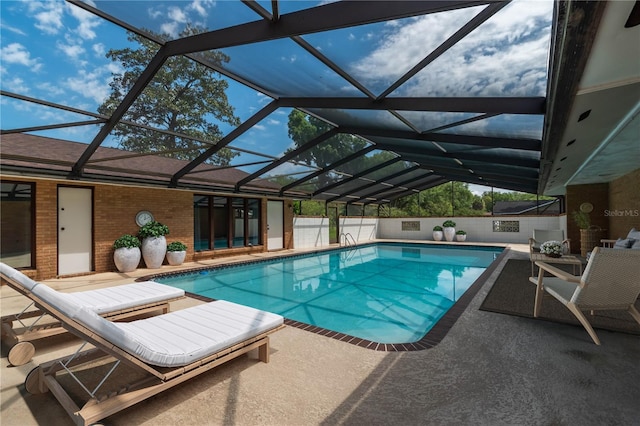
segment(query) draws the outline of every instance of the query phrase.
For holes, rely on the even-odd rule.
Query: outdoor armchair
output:
[[[537,285],[535,300],[534,317],[539,315],[544,292],[548,293],[567,307],[583,326],[596,344],[600,346],[600,341],[583,311],[588,311],[605,310],[625,310],[629,312],[636,322],[640,325],[640,314],[634,305],[640,294],[640,250],[619,250],[596,247],[593,251],[582,276],[575,276],[541,261],[535,262],[539,269],[539,277],[530,277],[530,281]],[[545,272],[552,274],[554,276],[545,276]]]

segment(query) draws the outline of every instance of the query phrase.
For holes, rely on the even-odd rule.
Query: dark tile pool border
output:
[[[293,320],[285,318],[285,324],[300,329],[372,350],[395,352],[423,350],[433,348],[442,341],[496,268],[506,256],[509,251],[509,247],[500,247],[504,249],[474,282],[457,301],[419,341],[408,343],[380,343],[360,338]],[[323,252],[328,250],[320,250],[310,252],[260,260],[251,260],[221,265],[203,267],[186,270],[155,274],[138,278],[136,281],[145,281],[160,277],[187,275],[202,270],[219,269],[286,258],[298,257]],[[189,297],[206,302],[217,300],[189,292],[185,292]],[[383,242],[358,245],[358,247],[376,244],[388,244]],[[474,246],[478,247],[490,247],[488,246]]]

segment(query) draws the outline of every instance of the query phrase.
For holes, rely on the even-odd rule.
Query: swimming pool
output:
[[[153,279],[211,299],[223,299],[279,314],[288,319],[368,341],[382,343],[409,343],[421,340],[470,287],[503,250],[499,247],[454,246],[418,244],[378,243],[361,246],[227,266]]]

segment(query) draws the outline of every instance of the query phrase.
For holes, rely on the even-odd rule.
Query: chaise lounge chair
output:
[[[565,305],[581,323],[596,344],[600,346],[600,341],[582,310],[590,310],[592,314],[596,310],[627,310],[640,326],[640,314],[634,305],[640,294],[640,250],[620,250],[597,247],[593,251],[581,277],[569,274],[544,262],[538,261],[539,273],[538,277],[530,277],[530,281],[537,285],[534,310],[534,317],[538,316],[542,303],[543,295],[545,291]],[[552,274],[552,277],[545,276],[545,271]]]
[[[33,290],[33,298],[36,305],[60,321],[67,330],[95,347],[82,353],[83,344],[75,354],[42,364],[28,374],[25,381],[25,389],[34,395],[50,391],[78,425],[91,424],[205,372],[225,362],[257,348],[259,360],[269,362],[269,334],[284,327],[282,316],[221,300],[202,304],[165,314],[128,322],[111,322],[79,304],[66,294],[57,292],[46,286],[38,285]],[[115,382],[122,381],[123,377],[114,377],[113,372],[121,364],[130,367],[135,374],[127,373],[124,377],[127,381],[124,386],[108,389]],[[79,384],[86,394],[79,404],[79,397],[66,389],[62,382],[71,378]],[[97,365],[99,360],[115,362],[101,379],[97,372],[105,369],[104,365]],[[141,373],[143,377],[134,381],[130,378]]]
[[[112,321],[121,320],[161,310],[163,314],[169,312],[169,302],[185,297],[184,291],[173,287],[150,281],[145,281],[131,284],[81,292],[66,293],[68,297],[100,315]],[[18,314],[8,315],[0,318],[2,339],[10,348],[7,358],[11,365],[18,366],[29,362],[35,353],[35,348],[32,341],[67,332],[59,322],[41,321],[45,315],[41,310],[28,310],[33,306],[33,302]],[[0,276],[7,282],[10,287],[29,298],[35,286],[46,286],[34,281],[19,271],[3,263],[0,263]],[[25,324],[26,319],[37,318],[29,324]],[[20,326],[14,329],[14,323]]]

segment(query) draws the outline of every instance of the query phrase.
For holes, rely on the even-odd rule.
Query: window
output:
[[[260,216],[260,200],[251,198],[210,196],[194,195],[194,247],[196,251],[252,246],[261,244]]]
[[[1,224],[1,230],[0,257],[3,262],[15,268],[34,268],[35,254],[33,250],[34,244],[34,184],[21,182],[2,181],[1,186],[0,210]]]

